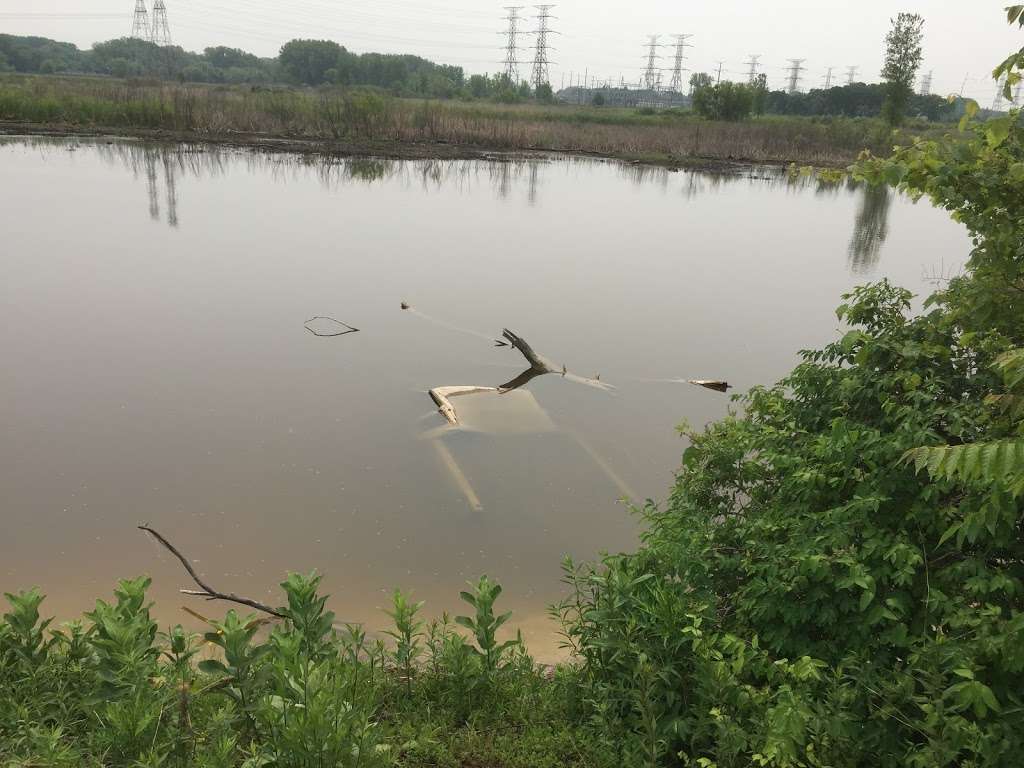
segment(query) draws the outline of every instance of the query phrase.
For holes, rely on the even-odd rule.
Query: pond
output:
[[[728,413],[729,396],[684,382],[688,379],[726,379],[736,392],[781,379],[798,359],[797,351],[834,339],[841,292],[884,276],[921,294],[960,268],[970,245],[964,230],[931,205],[844,184],[830,185],[756,168],[725,174],[671,171],[588,159],[457,161],[340,160],[105,139],[59,140],[10,137],[0,142],[0,344],[4,358],[0,386],[1,585],[6,591],[38,584],[48,593],[48,612],[70,619],[110,592],[117,578],[149,573],[161,623],[184,622],[183,603],[207,615],[227,609],[176,594],[191,583],[176,561],[134,526],[147,522],[177,545],[214,587],[276,604],[285,570],[321,571],[337,618],[382,628],[391,589],[410,589],[431,615],[459,609],[458,590],[485,571],[505,586],[502,602],[539,657],[554,649],[555,631],[544,610],[561,595],[560,560],[634,547],[639,527],[620,498],[664,500],[685,445],[674,428],[683,421],[698,426]],[[496,387],[516,379],[528,363],[512,346],[498,346],[504,328],[524,339],[556,370],[508,393],[485,391],[452,397],[458,427],[446,421],[428,391],[440,387]]]

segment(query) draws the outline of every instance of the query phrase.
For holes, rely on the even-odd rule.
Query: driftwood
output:
[[[700,380],[692,379],[685,382],[687,383],[699,386],[719,392],[726,393],[731,387],[731,385],[724,381],[718,380]]]
[[[209,600],[221,600],[244,605],[280,618],[287,618],[287,616],[279,610],[255,600],[239,596],[233,593],[222,593],[212,588],[200,578],[186,557],[158,532],[147,525],[139,525],[139,529],[148,533],[152,536],[178,559],[191,577],[202,590],[192,590],[184,589],[178,590],[183,594],[194,596],[203,597]]]
[[[500,393],[522,387],[537,376],[553,373],[559,373],[562,377],[578,383],[606,390],[615,389],[610,385],[600,382],[599,374],[593,378],[581,377],[568,371],[567,366],[556,367],[550,360],[534,351],[530,345],[523,338],[506,328],[502,334],[512,348],[517,349],[530,364],[529,368],[510,381],[498,387]]]
[[[457,414],[449,399],[461,395],[482,392],[494,392],[499,390],[491,387],[469,386],[449,386],[430,389],[428,394],[438,406],[439,411],[451,425],[458,426],[459,422]]]

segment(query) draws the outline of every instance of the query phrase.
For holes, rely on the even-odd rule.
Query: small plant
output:
[[[497,632],[500,628],[511,616],[511,612],[496,616],[494,612],[494,605],[502,590],[500,585],[483,575],[473,587],[471,592],[460,592],[460,597],[475,609],[475,616],[456,616],[456,622],[470,630],[477,644],[472,650],[482,659],[484,675],[489,679],[503,666],[503,661],[506,651],[519,643],[519,639],[512,639],[499,643],[496,638]]]
[[[396,589],[393,595],[393,609],[386,612],[395,622],[395,630],[385,633],[395,640],[396,644],[393,656],[396,666],[401,670],[407,693],[411,696],[414,668],[422,651],[421,646],[423,622],[416,618],[424,603],[409,601],[408,596]]]

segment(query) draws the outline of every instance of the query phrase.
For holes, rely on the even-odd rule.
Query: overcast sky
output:
[[[926,18],[923,71],[934,70],[933,93],[959,92],[967,77],[965,91],[987,105],[996,91],[988,75],[996,63],[1024,43],[1024,35],[1005,25],[1004,0],[846,0],[561,0],[552,11],[553,19],[551,82],[557,88],[583,72],[601,79],[639,81],[646,63],[645,44],[651,34],[661,35],[660,66],[672,68],[672,34],[690,34],[686,65],[690,70],[716,72],[721,60],[724,78],[742,79],[749,54],[757,54],[773,88],[783,86],[789,58],[805,58],[801,89],[822,85],[828,67],[835,67],[833,78],[842,83],[848,66],[859,66],[859,79],[877,81],[890,17],[903,10],[921,13]],[[241,47],[265,56],[274,56],[283,42],[296,37],[334,39],[353,51],[410,52],[440,62],[462,65],[468,73],[501,70],[505,6],[516,0],[283,0],[166,0],[173,42],[193,51],[215,44]],[[134,0],[0,0],[0,32],[38,35],[74,42],[81,47],[130,33]],[[520,74],[528,77],[532,39],[521,37]],[[537,12],[529,4],[519,13],[530,17]],[[536,21],[528,17],[522,28],[533,29]]]

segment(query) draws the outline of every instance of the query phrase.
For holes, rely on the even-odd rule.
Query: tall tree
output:
[[[713,80],[709,74],[705,72],[697,72],[692,74],[689,81],[691,95],[700,89],[708,87],[713,84]]]
[[[883,106],[883,116],[893,127],[901,124],[904,118],[908,102],[913,92],[913,84],[922,60],[923,16],[902,12],[892,22],[892,26],[886,38],[887,51],[885,61],[881,74],[885,81],[886,97]]]

